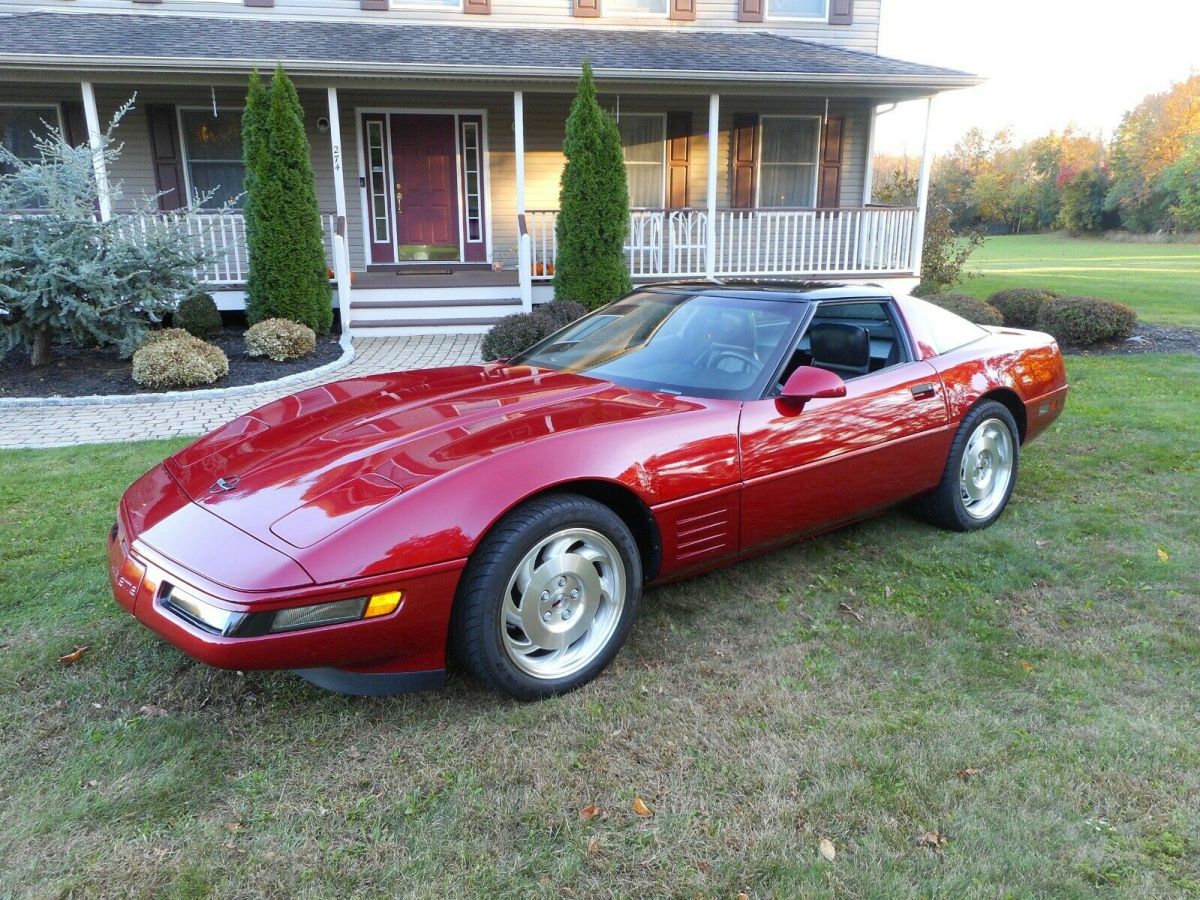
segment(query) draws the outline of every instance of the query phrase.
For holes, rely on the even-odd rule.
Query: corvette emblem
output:
[[[232,490],[237,487],[240,481],[240,476],[233,476],[231,477],[224,477],[217,480],[210,488],[210,493],[225,492]]]

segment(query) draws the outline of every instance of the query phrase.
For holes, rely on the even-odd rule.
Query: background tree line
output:
[[[951,152],[935,159],[930,188],[932,206],[945,207],[955,231],[981,230],[993,233],[1019,233],[1056,229],[1082,234],[1121,228],[1137,233],[1200,231],[1200,75],[1195,75],[1162,93],[1150,95],[1125,114],[1110,143],[1070,128],[1017,144],[1007,130],[988,136],[976,128],[968,131]],[[909,203],[915,200],[918,159],[883,155],[875,159],[875,200],[884,203]]]

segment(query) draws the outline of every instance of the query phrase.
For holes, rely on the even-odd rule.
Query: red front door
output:
[[[458,261],[460,257],[455,119],[453,115],[421,114],[392,114],[391,128],[396,206],[396,225],[399,261],[431,260]]]
[[[456,116],[449,114],[370,113],[362,115],[365,163],[369,258],[373,264],[433,261],[453,262],[463,260],[460,223],[461,177],[456,136]],[[482,215],[477,213],[470,222],[477,231],[482,229]],[[477,184],[473,195],[468,184],[468,200],[482,196]],[[478,254],[468,252],[467,258],[474,259]]]

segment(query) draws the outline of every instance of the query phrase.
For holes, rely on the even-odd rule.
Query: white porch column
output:
[[[100,216],[102,221],[108,221],[112,218],[111,197],[106,165],[103,153],[103,138],[94,90],[91,82],[84,81],[80,84],[90,147],[92,151],[94,172],[97,184]]]
[[[347,209],[344,178],[343,155],[341,141],[340,114],[336,87],[327,87],[327,95],[336,214],[337,218],[333,242],[333,264],[337,288],[343,346],[350,341],[350,266],[347,233]]]
[[[516,170],[516,211],[518,215],[523,215],[526,211],[525,174],[525,146],[523,100],[523,91],[514,91],[513,102],[514,155]]]
[[[524,114],[523,91],[518,90],[513,93],[513,114],[516,210],[518,226],[518,256],[517,260],[519,290],[523,312],[532,312],[532,243],[526,227],[526,192]]]
[[[932,162],[929,145],[930,125],[934,96],[927,98],[925,129],[923,141],[922,158],[918,187],[917,210],[913,226],[912,245],[913,275],[919,278],[922,264],[923,242]]]
[[[708,162],[706,196],[707,209],[706,246],[706,277],[714,278],[716,265],[717,165],[719,130],[719,95],[714,93],[710,95],[707,141]]]
[[[873,160],[875,144],[878,106],[873,102],[869,110],[868,124],[868,138],[866,152],[866,163],[864,177],[862,203],[864,207],[870,204],[873,188],[873,177],[874,173]]]

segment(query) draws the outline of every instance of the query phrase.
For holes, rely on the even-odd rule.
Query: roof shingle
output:
[[[442,75],[487,73],[520,77],[560,77],[575,74],[584,58],[590,58],[599,75],[610,77],[654,76],[674,80],[720,80],[888,82],[919,83],[949,87],[976,84],[977,78],[962,72],[908,62],[759,31],[709,31],[696,29],[516,28],[494,26],[343,22],[200,16],[34,12],[0,18],[0,66],[36,63],[52,68],[77,68],[89,62],[169,69],[190,61],[223,68],[255,62],[361,74],[372,72]]]

